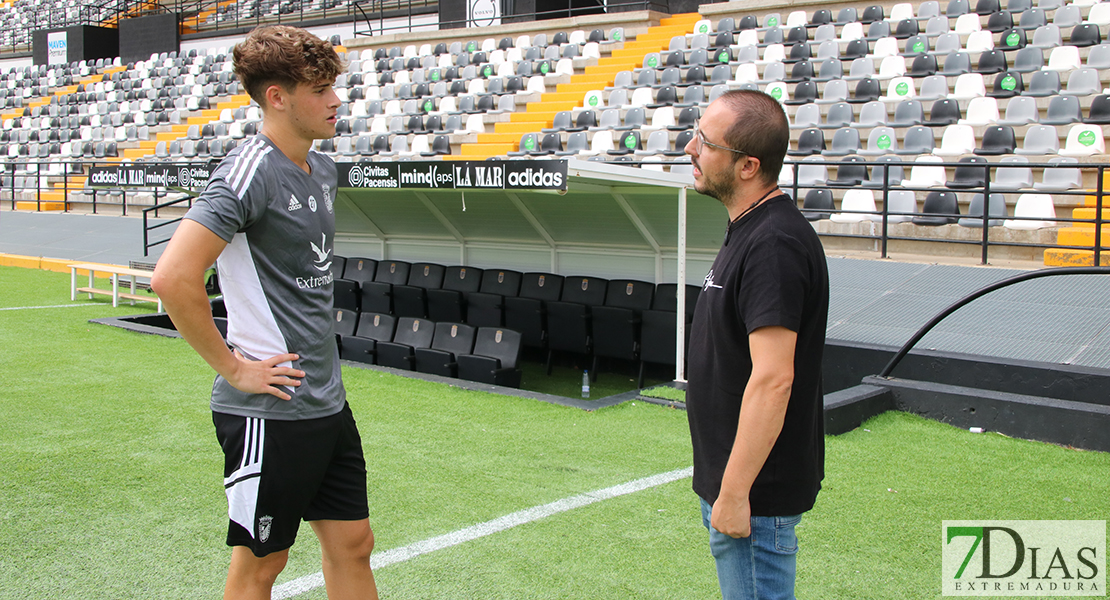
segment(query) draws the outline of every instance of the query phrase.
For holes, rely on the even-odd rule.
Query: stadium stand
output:
[[[845,164],[831,180],[827,168],[844,156],[886,161],[896,155],[912,165],[908,179],[889,177],[891,191],[913,191],[921,203],[930,189],[958,181],[957,163],[972,156],[984,156],[994,168],[988,174],[1017,220],[1019,198],[1041,186],[1066,186],[1066,191],[1097,188],[1092,170],[1073,174],[1035,165],[1063,157],[1076,157],[1082,165],[1104,161],[1110,75],[1110,19],[1101,4],[1036,2],[1024,8],[957,1],[887,6],[840,6],[779,14],[751,15],[738,5],[703,7],[702,14],[671,16],[631,36],[618,29],[551,30],[520,35],[440,41],[413,36],[413,42],[378,45],[372,37],[349,40],[341,48],[348,67],[334,85],[342,101],[336,139],[322,141],[317,148],[339,161],[571,157],[592,160],[642,162],[645,168],[684,171],[690,167],[682,152],[705,105],[725,90],[754,87],[781,99],[792,125],[791,160],[780,179],[801,200],[824,185],[845,188],[860,177]],[[261,115],[235,81],[227,47],[161,54],[126,65],[115,59],[21,68],[0,73],[0,149],[11,165],[3,181],[20,208],[57,209],[88,202],[93,186],[78,173],[86,162],[156,162],[218,159],[257,131]],[[359,288],[360,307],[396,312],[399,291],[405,315],[433,316],[431,295],[415,300],[410,311],[406,287],[427,290],[406,280]],[[342,2],[266,3],[253,0],[226,4],[203,18],[206,23],[292,11],[337,9]],[[76,18],[76,2],[33,3],[21,0],[0,10],[0,23],[25,23],[30,11]],[[861,195],[835,190],[832,210],[852,219]],[[1052,197],[1060,209],[1094,210],[1079,191]],[[451,301],[441,318],[461,323],[468,305]],[[522,329],[526,345],[544,346],[531,328]],[[814,222],[823,233],[840,232],[823,219]],[[972,194],[960,195],[957,201],[969,215]],[[883,185],[874,167],[863,185]],[[479,315],[513,309],[480,305]],[[930,155],[942,158],[947,166],[932,166]],[[465,299],[472,289],[458,289],[455,298]],[[157,191],[139,192],[154,204]]]

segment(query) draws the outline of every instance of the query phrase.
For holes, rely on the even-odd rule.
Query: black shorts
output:
[[[247,546],[259,557],[289,548],[294,543],[301,520],[360,520],[368,517],[366,470],[360,437],[348,404],[338,413],[329,417],[297,421],[264,419],[212,413],[217,436],[225,455],[224,481],[228,504],[229,523],[227,541],[228,546]]]

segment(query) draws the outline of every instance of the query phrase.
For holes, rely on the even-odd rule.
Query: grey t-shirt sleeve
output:
[[[269,198],[266,182],[270,179],[264,176],[252,177],[249,184],[240,193],[235,190],[232,179],[236,166],[241,166],[242,156],[234,156],[224,160],[217,169],[205,190],[184,217],[195,221],[206,227],[226,242],[230,244],[234,235],[250,227],[265,211]]]

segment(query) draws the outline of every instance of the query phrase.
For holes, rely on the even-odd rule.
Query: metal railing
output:
[[[188,208],[192,208],[192,202],[195,196],[192,194],[186,194],[179,198],[142,209],[143,227],[143,257],[149,256],[149,250],[154,247],[168,243],[170,239],[169,237],[150,243],[150,235],[153,230],[173,225],[180,222],[184,217],[179,217],[159,223],[151,224],[149,220],[150,213],[154,213],[154,218],[158,218],[158,211],[162,209],[186,203]]]
[[[171,10],[179,15],[178,20],[181,31],[193,33],[250,28],[265,24],[293,23],[300,24],[307,22],[324,20],[355,21],[361,13],[352,3],[343,3],[336,0],[303,0],[291,3],[274,0],[240,0],[228,6],[223,0],[175,0],[172,5],[167,4],[166,10]]]
[[[162,12],[161,7],[146,0],[101,0],[70,8],[61,3],[39,3],[33,10],[25,12],[20,10],[21,23],[0,33],[0,55],[12,53],[29,51],[32,43],[33,33],[38,30],[53,29],[84,25],[106,27],[115,27],[122,18]]]
[[[899,350],[878,375],[878,377],[889,378],[893,370],[923,337],[938,324],[957,310],[977,299],[990,293],[1021,282],[1053,276],[1088,275],[1105,275],[1110,274],[1110,267],[1092,266],[1094,267],[1071,267],[1047,269],[1023,273],[986,286],[954,303],[938,314],[916,332]]]
[[[37,210],[43,210],[44,204],[63,203],[62,212],[68,212],[77,206],[88,206],[93,214],[99,214],[105,207],[117,207],[123,216],[127,216],[129,210],[146,209],[150,204],[129,201],[140,196],[153,197],[155,204],[168,195],[168,191],[156,187],[142,188],[115,188],[93,187],[87,183],[88,167],[105,163],[94,161],[21,161],[17,162],[0,162],[0,202],[4,202],[14,211],[18,203],[34,202]],[[55,200],[44,198],[43,193],[62,192],[64,200]],[[81,193],[88,196],[88,200],[75,199],[73,193]],[[60,171],[54,170],[59,165],[63,166]]]
[[[428,24],[414,24],[411,17],[430,11],[419,11],[419,7],[436,6],[436,2],[427,2],[420,0],[355,0],[352,4],[358,11],[361,18],[355,21],[355,37],[379,35],[387,33],[408,33]],[[639,0],[606,3],[602,0],[598,0],[596,6],[576,6],[573,0],[566,0],[566,6],[542,11],[516,12],[515,0],[500,0],[501,22],[538,21],[549,19],[564,18],[593,14],[604,14],[618,11],[651,10],[666,13],[670,12],[667,3],[662,0]],[[441,16],[437,23],[438,28],[453,36],[457,34],[454,30],[470,27],[481,28],[483,19],[445,19]],[[360,27],[363,23],[367,24],[365,30]],[[387,20],[395,21],[387,24]]]
[[[1104,180],[1107,169],[1106,164],[1004,163],[995,162],[979,163],[954,162],[900,163],[865,161],[846,163],[828,160],[786,162],[791,171],[791,182],[783,187],[802,205],[804,201],[802,191],[816,189],[849,189],[853,187],[822,182],[811,184],[799,182],[799,167],[811,165],[837,168],[847,165],[881,170],[881,187],[874,188],[877,205],[881,200],[881,208],[873,212],[836,209],[809,209],[803,208],[803,212],[859,215],[882,224],[878,235],[829,232],[821,232],[821,236],[875,240],[880,243],[880,257],[887,258],[889,241],[927,242],[981,246],[981,264],[988,264],[990,246],[1067,249],[1093,251],[1094,264],[1099,265],[1102,251],[1110,248],[1102,243]],[[890,192],[895,190],[927,193],[936,192],[983,194],[983,213],[974,217],[982,219],[982,238],[977,241],[954,239],[943,237],[913,237],[892,235],[889,230],[892,215],[888,201]],[[1060,216],[1044,217],[1023,217],[992,213],[990,209],[990,196],[995,193],[1032,194],[1054,196],[1095,196],[1095,217],[1091,219],[1078,219]],[[990,239],[991,221],[1003,220],[1012,221],[1051,221],[1064,224],[1088,224],[1095,228],[1093,247],[1042,243],[995,240]],[[992,189],[993,171],[1008,169],[1075,169],[1081,172],[1095,172],[1096,180],[1094,189],[1042,190],[999,188]],[[983,185],[969,186],[919,187],[902,186],[900,181],[890,181],[889,171],[896,168],[910,169],[922,165],[933,167],[970,169],[983,169]],[[968,219],[970,215],[955,213],[928,213],[916,212],[897,212],[898,217],[944,217],[954,222],[959,219]]]
[[[1102,228],[1109,225],[1102,215],[1106,207],[1104,181],[1110,165],[1102,164],[1006,163],[926,163],[933,167],[983,168],[983,185],[972,187],[908,187],[889,179],[888,170],[898,167],[911,167],[916,163],[806,161],[785,163],[793,175],[790,182],[781,182],[780,187],[795,198],[803,213],[838,214],[853,214],[880,225],[874,234],[821,231],[823,237],[872,240],[878,243],[880,257],[887,258],[889,242],[896,241],[981,246],[981,263],[987,265],[992,248],[1011,247],[1082,250],[1092,252],[1093,265],[1102,265],[1102,253],[1110,248],[1103,239]],[[33,202],[39,211],[45,203],[60,202],[42,197],[46,191],[62,192],[65,199],[62,210],[69,211],[80,205],[88,206],[95,215],[105,207],[117,207],[125,217],[130,209],[141,209],[144,221],[144,250],[165,242],[150,243],[149,232],[172,223],[148,225],[150,217],[159,218],[159,211],[187,203],[191,207],[191,195],[159,203],[171,193],[164,188],[124,188],[93,187],[87,180],[88,167],[105,163],[94,161],[66,161],[59,172],[57,161],[0,162],[0,202],[7,201],[13,211],[20,202]],[[1007,168],[1051,169],[1068,168],[1095,175],[1095,184],[1089,189],[1053,190],[1007,189],[1001,193],[1014,194],[1032,193],[1060,197],[1093,197],[1094,217],[1089,219],[1055,216],[1024,217],[998,214],[990,210],[990,194],[1001,192],[991,186],[997,171]],[[823,182],[808,185],[798,180],[798,167],[803,165],[842,166],[847,164],[880,170],[881,187],[872,188],[878,208],[873,211],[856,211],[825,207],[809,208],[803,204],[806,190],[838,188]],[[1048,221],[1068,225],[1082,225],[1092,230],[1093,244],[1084,246],[1044,242],[992,239],[990,232],[1000,230],[990,222],[1004,219],[1010,221]],[[891,212],[889,199],[891,191],[972,193],[983,193],[983,212],[974,216],[957,213],[927,213],[915,210],[911,212]],[[982,236],[977,240],[955,239],[951,236],[919,237],[892,234],[890,227],[895,216],[903,219],[922,216],[956,219],[981,218]],[[616,163],[625,166],[655,167],[689,163],[673,162],[629,161]],[[140,193],[154,199],[154,203],[129,201]],[[72,198],[78,190],[89,196],[88,200]],[[191,165],[193,161],[175,161]]]

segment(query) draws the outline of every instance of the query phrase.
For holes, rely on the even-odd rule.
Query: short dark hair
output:
[[[790,133],[788,120],[780,103],[768,94],[755,90],[732,90],[721,95],[718,99],[727,105],[736,117],[731,127],[727,129],[724,135],[724,141],[731,148],[744,152],[760,161],[760,178],[769,185],[777,182],[789,145]]]
[[[330,43],[302,29],[288,26],[277,25],[257,28],[233,49],[234,72],[251,98],[261,106],[265,106],[265,90],[271,85],[276,84],[287,90],[292,90],[302,83],[313,84],[324,81],[332,82],[343,69],[343,63]]]

